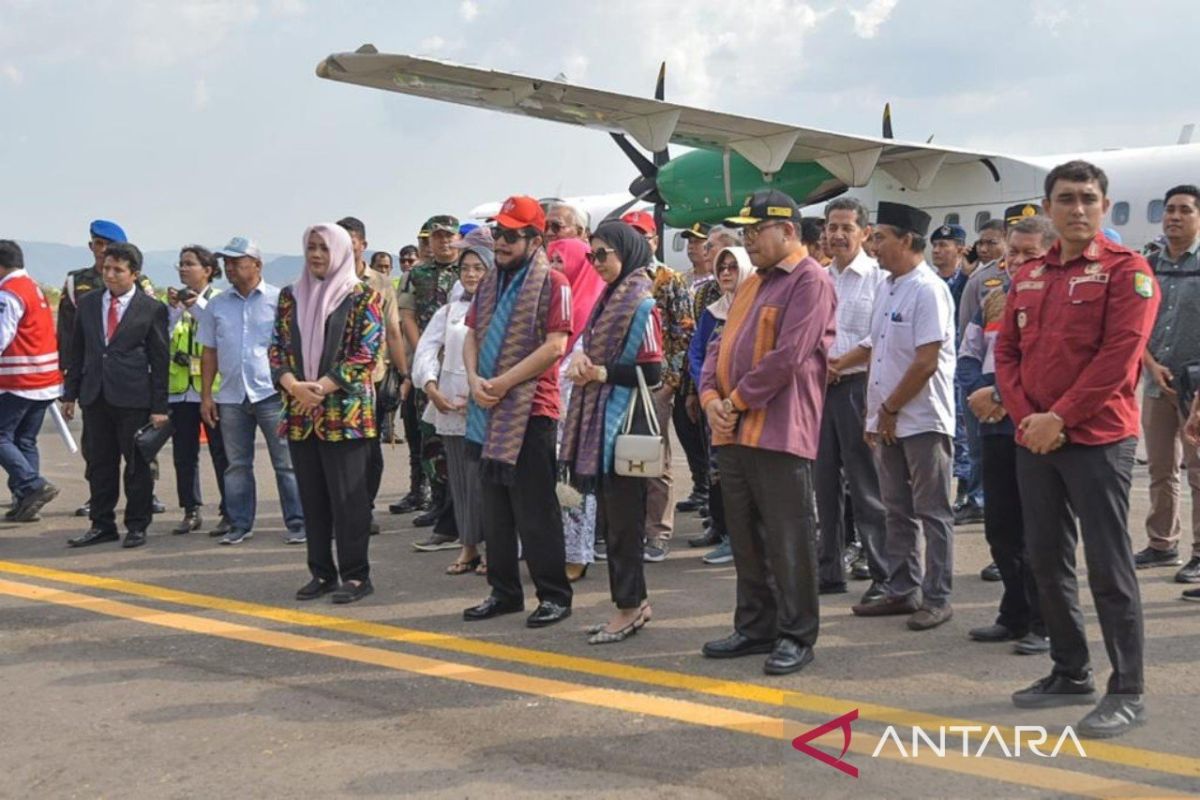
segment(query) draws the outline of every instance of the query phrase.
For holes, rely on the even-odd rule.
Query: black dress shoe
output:
[[[1002,577],[998,566],[993,562],[981,570],[980,577],[983,581],[990,582],[998,582],[1002,580]]]
[[[1200,583],[1200,556],[1194,556],[1182,567],[1177,571],[1174,577],[1175,582],[1180,583]]]
[[[722,538],[720,533],[714,528],[710,526],[699,536],[692,537],[688,539],[688,543],[689,547],[698,548],[710,548],[720,544]]]
[[[702,647],[702,655],[709,658],[735,658],[750,655],[771,653],[775,647],[775,642],[769,639],[759,640],[749,638],[736,631],[729,636],[722,639],[709,642]]]
[[[411,491],[404,497],[395,503],[390,504],[388,508],[389,512],[393,514],[401,514],[410,513],[423,510],[428,507],[428,497],[423,491]]]
[[[569,606],[565,606],[548,601],[542,601],[535,610],[526,620],[527,627],[534,628],[545,627],[562,621],[571,616],[572,610]]]
[[[1180,565],[1182,561],[1177,548],[1161,550],[1148,546],[1142,550],[1134,554],[1136,568],[1141,569],[1153,567]]]
[[[696,492],[693,492],[689,497],[676,503],[675,509],[679,512],[692,512],[698,510],[708,502],[708,495]]]
[[[954,525],[965,525],[981,523],[984,521],[984,510],[972,500],[969,500],[954,512]]]
[[[147,540],[145,530],[129,530],[122,543],[122,547],[131,549],[145,545]]]
[[[183,535],[199,529],[203,523],[201,515],[197,508],[186,513],[182,521],[171,530],[171,533],[175,535]]]
[[[215,538],[223,537],[232,530],[232,524],[228,517],[223,515],[215,528],[209,532],[208,536]]]
[[[517,613],[524,610],[524,601],[505,601],[494,596],[490,596],[481,603],[463,611],[463,620],[468,621],[479,621],[505,614]]]
[[[847,592],[847,586],[844,581],[838,582],[833,582],[821,581],[819,584],[819,595],[836,594],[843,594]]]
[[[1069,705],[1085,705],[1093,702],[1095,691],[1094,679],[1090,669],[1083,677],[1075,678],[1057,673],[1053,673],[1037,681],[1025,689],[1017,691],[1011,696],[1013,704],[1019,708],[1045,708]]]
[[[72,547],[83,547],[108,542],[114,542],[119,541],[120,537],[116,530],[108,531],[92,528],[83,534],[77,537],[68,540],[68,545]]]
[[[1023,632],[1016,631],[1002,624],[997,623],[990,625],[971,629],[968,634],[972,640],[982,642],[1001,642],[1019,639],[1024,635]]]
[[[337,580],[325,580],[314,578],[296,592],[295,596],[296,600],[303,601],[313,600],[337,590],[338,586]]]
[[[886,595],[886,590],[882,584],[873,580],[868,588],[861,597],[860,604],[869,604],[883,599]]]
[[[74,516],[79,517],[86,517],[90,516],[90,502],[89,502],[82,505],[75,510]]]
[[[1146,717],[1145,705],[1141,695],[1127,694],[1106,694],[1092,711],[1086,714],[1076,727],[1076,731],[1089,738],[1110,738],[1120,735],[1137,726],[1144,724]]]
[[[811,647],[784,636],[779,639],[764,664],[764,673],[770,675],[782,675],[794,673],[802,669],[813,660],[814,656]]]
[[[356,583],[348,582],[341,583],[341,586],[334,591],[331,599],[333,604],[347,604],[355,602],[373,593],[373,586],[369,580],[361,580]]]
[[[432,527],[437,523],[441,516],[442,512],[442,508],[432,508],[412,518],[411,524],[415,527]]]

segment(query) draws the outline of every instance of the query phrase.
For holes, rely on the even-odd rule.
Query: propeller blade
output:
[[[657,246],[655,256],[659,262],[663,262],[664,258],[664,220],[665,204],[659,202],[655,204],[653,213],[655,226],[657,234]]]
[[[635,196],[629,201],[617,207],[611,211],[604,217],[602,221],[609,221],[614,219],[618,219],[636,204],[643,199]]]
[[[665,74],[666,64],[664,60],[660,65],[660,68],[656,82],[655,95],[656,100],[663,101],[665,97]],[[664,150],[653,153],[653,158],[655,165],[660,167],[667,163],[670,159],[668,147],[664,147]]]
[[[634,164],[642,176],[652,180],[657,176],[657,166],[642,153],[622,134],[610,132],[610,135],[620,148]]]
[[[892,124],[890,102],[887,102],[883,111],[882,128],[882,138],[889,139],[894,139]]]

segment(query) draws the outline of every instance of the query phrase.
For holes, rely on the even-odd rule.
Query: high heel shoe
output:
[[[569,582],[573,583],[585,577],[588,570],[589,564],[568,563],[566,566],[566,576]]]

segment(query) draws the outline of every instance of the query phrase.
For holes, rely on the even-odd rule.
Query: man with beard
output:
[[[557,424],[560,414],[558,366],[572,328],[569,281],[563,273],[551,268],[542,246],[546,218],[536,198],[517,195],[506,200],[494,220],[495,266],[478,288],[466,320],[469,331],[463,348],[470,392],[466,436],[468,445],[479,449],[488,565],[489,598],[463,612],[465,621],[477,621],[524,610],[524,597],[520,577],[518,544],[536,588],[539,606],[525,621],[528,627],[543,627],[562,621],[571,615],[572,589],[566,575],[562,516],[557,494]]]

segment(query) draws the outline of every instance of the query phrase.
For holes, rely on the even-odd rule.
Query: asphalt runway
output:
[[[980,525],[960,528],[955,539],[954,620],[931,632],[910,632],[901,618],[856,619],[848,609],[867,584],[852,581],[850,594],[822,597],[822,625],[814,663],[799,674],[775,679],[761,673],[761,656],[718,662],[699,657],[700,645],[731,630],[734,567],[707,567],[683,540],[699,532],[698,517],[680,514],[671,558],[646,569],[655,618],[642,633],[618,645],[588,646],[582,629],[607,618],[611,607],[602,563],[576,586],[574,617],[551,629],[527,630],[520,615],[464,624],[460,611],[487,596],[485,578],[442,574],[454,552],[418,553],[410,545],[426,533],[385,511],[406,485],[406,446],[385,447],[388,468],[381,494],[383,533],[370,542],[375,595],[353,606],[295,602],[293,592],[307,580],[304,547],[287,547],[269,464],[261,444],[256,465],[261,510],[253,541],[223,548],[202,532],[172,537],[176,508],[155,520],[147,547],[128,551],[111,544],[73,551],[64,543],[87,524],[71,513],[86,497],[82,460],[50,433],[42,438],[44,471],[63,491],[37,524],[0,524],[0,798],[358,797],[891,798],[1124,797],[1200,795],[1200,605],[1182,602],[1170,568],[1139,572],[1145,606],[1150,723],[1117,741],[1068,743],[1050,758],[1062,725],[1075,723],[1087,708],[1018,712],[1007,696],[1048,672],[1049,658],[1012,655],[1008,645],[970,643],[965,631],[993,620],[1001,588],[977,577],[989,559]],[[844,761],[857,777],[795,749],[794,737],[857,710]],[[975,726],[963,756],[962,733],[950,732],[946,748],[911,747],[914,724],[937,741],[939,726]],[[1083,592],[1095,668],[1101,686],[1109,669],[1087,592]],[[1030,752],[1026,732],[1020,757],[1012,753],[1016,725],[1049,728],[1042,757]],[[1139,467],[1134,488],[1133,545],[1142,547],[1147,477]],[[837,726],[815,741],[832,760],[842,753],[845,735]],[[166,450],[157,494],[173,506],[175,479]],[[210,467],[201,454],[205,497],[216,497]]]

